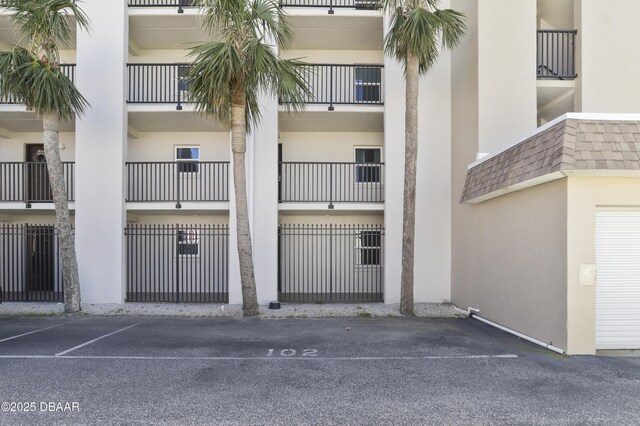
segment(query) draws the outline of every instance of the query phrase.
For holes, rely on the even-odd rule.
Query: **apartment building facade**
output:
[[[241,303],[236,243],[229,131],[223,124],[197,116],[188,98],[188,47],[206,40],[196,9],[186,0],[84,0],[83,8],[92,20],[91,32],[77,31],[74,44],[62,51],[64,66],[92,107],[83,116],[62,125],[61,145],[75,227],[83,303],[119,303],[132,301]],[[516,142],[565,113],[640,113],[638,86],[633,84],[640,58],[633,50],[635,3],[631,0],[443,0],[440,4],[466,13],[469,31],[459,49],[444,54],[420,85],[418,182],[417,187],[415,297],[417,302],[451,301],[461,307],[475,306],[487,317],[574,352],[592,352],[596,345],[570,342],[568,277],[533,274],[526,260],[500,259],[500,250],[482,244],[510,218],[523,217],[519,203],[500,196],[506,210],[492,213],[487,200],[462,199],[469,164]],[[285,0],[282,5],[294,30],[295,43],[279,55],[303,60],[313,93],[303,113],[287,114],[281,99],[262,97],[262,121],[248,137],[248,194],[259,302],[400,302],[404,120],[404,82],[401,64],[383,54],[383,40],[389,20],[368,1]],[[0,254],[5,300],[56,300],[61,297],[52,206],[40,153],[41,122],[13,100],[5,99],[0,109],[0,219],[4,238]],[[0,39],[6,48],[17,41],[5,12],[1,15]],[[551,245],[562,270],[567,268],[566,237]],[[505,230],[501,247],[509,255],[519,247]],[[493,276],[483,269],[488,264],[511,273]],[[553,308],[541,311],[530,306],[537,299]],[[552,223],[565,211],[559,201]],[[550,262],[542,255],[537,271]],[[615,67],[620,78],[611,78],[610,68]],[[640,205],[629,199],[627,208]]]

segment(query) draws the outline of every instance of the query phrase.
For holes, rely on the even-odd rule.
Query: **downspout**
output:
[[[474,318],[482,322],[492,326],[535,344],[543,347],[556,353],[564,355],[565,351],[548,343],[544,342],[521,333],[486,319],[479,316],[479,309],[468,307],[468,315],[470,318]]]

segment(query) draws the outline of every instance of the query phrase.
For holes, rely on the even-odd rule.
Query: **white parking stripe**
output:
[[[104,335],[86,342],[66,350],[55,355],[55,357],[59,357],[66,354],[83,347],[105,338],[121,332],[131,328],[139,324],[136,324],[138,323],[131,325],[121,329],[115,331]]]
[[[52,326],[47,327],[33,331],[21,334],[6,338],[0,340],[0,343],[18,338],[29,335],[41,332],[47,330],[59,327],[66,324],[67,323],[62,323],[64,324],[60,324]]]
[[[450,356],[401,357],[300,357],[296,358],[288,357],[210,357],[154,356],[85,356],[61,355],[59,354],[54,356],[50,355],[0,355],[0,359],[94,359],[117,360],[184,360],[229,361],[240,360],[245,361],[249,360],[266,361],[282,360],[299,361],[364,361],[407,360],[456,360],[479,359],[514,359],[519,357],[514,354],[486,355]]]

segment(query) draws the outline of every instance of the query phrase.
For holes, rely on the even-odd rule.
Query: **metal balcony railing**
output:
[[[280,0],[280,5],[283,7],[302,7],[325,8],[329,9],[328,13],[333,14],[334,13],[333,9],[336,8],[340,9],[345,8],[349,8],[359,10],[377,10],[381,8],[381,2],[378,0]]]
[[[178,13],[184,13],[184,8],[193,6],[194,2],[193,0],[128,0],[128,6],[135,8],[137,7],[142,8],[162,8],[160,7],[169,8],[167,7],[177,8]]]
[[[181,208],[181,202],[217,202],[229,200],[229,162],[185,161],[175,162],[126,162],[127,178],[126,201],[131,202],[171,202],[176,203],[176,208]]]
[[[577,30],[537,30],[537,79],[573,79],[577,77],[575,66],[575,41]]]
[[[181,110],[183,104],[189,102],[188,97],[189,81],[188,76],[190,64],[184,63],[178,63],[174,64],[128,64],[128,90],[127,103],[148,104],[152,103],[161,104],[176,104],[176,109]]]
[[[310,162],[280,162],[279,167],[279,201],[283,203],[292,202],[329,203],[329,208],[333,208],[333,204],[338,202],[351,203],[384,203],[384,195],[385,169],[384,163],[332,163]]]
[[[48,172],[46,163],[42,162],[2,162],[0,165],[0,202],[24,202],[27,207],[31,207],[31,203],[49,203],[53,202],[53,197],[51,191]],[[75,197],[74,191],[75,169],[75,162],[62,162],[66,189],[67,191],[68,201],[74,201]]]
[[[75,82],[75,70],[76,64],[61,64],[60,67],[62,72],[73,82]],[[13,96],[11,96],[4,94],[0,94],[0,104],[18,104],[22,103],[21,100],[17,99]]]
[[[348,104],[384,105],[384,74],[382,65],[349,65],[327,64],[310,64],[298,66],[302,78],[306,81],[311,92],[305,99],[306,104],[329,104],[329,110],[334,110],[334,105]],[[288,103],[288,99],[280,99],[281,103]]]

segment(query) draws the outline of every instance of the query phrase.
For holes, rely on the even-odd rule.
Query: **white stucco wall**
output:
[[[536,0],[484,0],[478,3],[478,75],[479,87],[478,91],[479,107],[479,152],[489,153],[511,143],[518,137],[535,129],[537,124],[536,61]]]
[[[79,31],[77,37],[77,56],[76,85],[91,105],[83,116],[76,120],[76,239],[82,298],[83,303],[118,303],[124,301],[125,256],[123,230],[126,218],[124,200],[124,165],[127,149],[127,115],[125,106],[126,58],[128,39],[127,0],[86,0],[82,6],[92,23],[90,32]]]
[[[360,50],[286,50],[281,52],[281,57],[285,59],[298,59],[304,62],[313,63],[342,64],[382,64],[384,61],[384,55],[382,51]]]
[[[383,148],[384,140],[384,134],[377,132],[282,132],[280,135],[280,143],[282,143],[283,161],[306,161],[329,162],[355,162],[355,147],[365,147],[367,146]],[[381,161],[384,161],[384,154]]]
[[[43,144],[43,138],[42,133],[21,133],[15,132],[12,139],[0,139],[0,162],[20,162],[25,161],[26,147],[27,144]],[[61,148],[60,153],[62,161],[74,161],[75,157],[75,133],[64,132],[59,134],[60,138]]]
[[[640,27],[637,20],[640,15],[640,3],[636,0],[580,0],[576,12],[579,17],[575,20],[579,23],[578,38],[581,66],[579,70],[580,74],[580,111],[585,112],[634,113],[640,112],[640,86],[637,82],[640,71],[640,51],[637,45],[640,38]]]
[[[148,133],[139,133],[137,138],[129,138],[128,142],[127,161],[175,161],[175,146],[194,145],[200,147],[200,161],[229,161],[230,157],[229,144],[229,132],[160,132]]]

